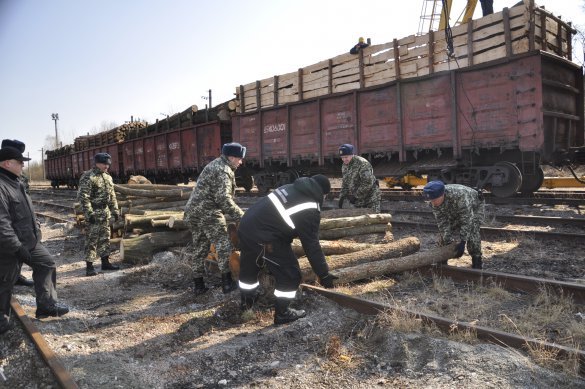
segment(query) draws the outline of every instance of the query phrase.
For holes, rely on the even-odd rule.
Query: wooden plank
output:
[[[334,86],[334,93],[342,92],[351,90],[356,89],[359,87],[359,81],[357,82],[350,83]]]
[[[504,7],[503,12],[504,32],[506,47],[506,55],[509,57],[513,55],[511,43],[511,33],[510,26],[509,9]]]
[[[388,77],[379,77],[371,80],[366,77],[365,83],[366,87],[367,87],[384,84],[385,83],[394,81],[395,79],[394,73],[390,74],[391,73],[388,73]]]
[[[388,60],[393,60],[394,58],[394,53],[393,48],[389,50],[383,52],[379,52],[377,55],[364,58],[364,64],[369,65],[367,64],[372,64],[382,62],[384,62]]]
[[[404,46],[409,44],[413,44],[415,41],[416,40],[415,35],[409,35],[409,36],[402,38],[401,39],[397,41],[399,47],[400,46]]]
[[[426,49],[427,49],[428,63],[428,73],[430,74],[434,72],[433,66],[434,58],[434,31],[430,31],[427,35],[428,41]]]
[[[505,57],[506,53],[506,48],[503,43],[502,46],[494,48],[490,50],[477,54],[475,54],[474,59],[474,63],[477,64],[491,61],[497,59]]]

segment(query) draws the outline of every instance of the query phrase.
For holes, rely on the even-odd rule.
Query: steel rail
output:
[[[549,224],[562,224],[581,225],[585,225],[585,217],[577,218],[572,217],[570,218],[559,217],[543,216],[511,215],[494,215],[493,220],[497,222],[513,222]],[[431,211],[396,209],[394,210],[384,210],[381,212],[388,212],[394,215],[401,214],[406,214],[418,216],[431,216],[433,215]]]
[[[60,360],[40,333],[38,329],[26,314],[14,296],[11,300],[10,304],[13,310],[22,324],[25,330],[35,345],[47,365],[54,375],[60,386],[64,389],[78,389],[78,386]]]
[[[60,217],[50,214],[43,212],[35,211],[35,213],[36,215],[41,216],[60,223],[72,223],[77,224],[75,220],[71,219],[64,219]]]
[[[442,276],[448,277],[456,281],[470,281],[484,285],[495,283],[507,290],[529,293],[538,293],[542,287],[554,289],[557,293],[571,297],[575,303],[585,304],[585,284],[553,280],[521,275],[500,272],[440,265],[438,266],[427,266],[416,269],[422,274],[428,276],[435,274]]]
[[[482,326],[477,326],[467,322],[454,321],[446,318],[430,314],[425,314],[418,312],[401,308],[394,307],[383,303],[375,302],[326,289],[306,284],[301,284],[303,289],[313,291],[330,299],[341,305],[352,309],[360,313],[368,315],[376,315],[382,312],[387,311],[395,312],[413,317],[419,318],[426,324],[434,324],[445,333],[450,334],[456,332],[466,332],[475,333],[477,338],[497,344],[523,350],[530,349],[545,349],[555,353],[559,357],[567,358],[576,357],[578,358],[581,373],[585,375],[585,351],[540,340],[525,337]]]
[[[484,234],[495,235],[505,235],[526,236],[530,236],[535,238],[556,239],[571,239],[569,240],[580,239],[585,242],[585,234],[567,233],[553,232],[530,230],[516,230],[504,228],[484,227],[480,227],[480,231]],[[392,226],[397,225],[414,227],[429,231],[436,231],[437,227],[436,224],[429,224],[417,222],[392,220],[391,222]]]

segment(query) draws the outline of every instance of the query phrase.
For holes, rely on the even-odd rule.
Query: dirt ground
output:
[[[254,313],[240,313],[238,292],[222,295],[218,274],[208,275],[213,288],[204,296],[194,297],[190,269],[183,253],[169,251],[157,254],[149,265],[132,267],[119,262],[119,253],[112,255],[113,261],[122,265],[122,271],[101,273],[95,277],[87,278],[82,258],[83,236],[72,226],[47,222],[42,226],[44,243],[56,257],[58,266],[58,289],[60,301],[71,307],[71,312],[63,317],[33,321],[81,388],[364,388],[381,387],[404,388],[585,388],[585,380],[559,368],[551,369],[540,366],[527,353],[471,339],[461,339],[447,336],[431,328],[421,328],[415,321],[401,320],[401,326],[393,326],[383,317],[369,317],[357,314],[313,293],[302,292],[294,305],[307,311],[307,317],[287,325],[273,326],[271,309],[265,307]],[[525,240],[484,240],[485,269],[507,271],[584,282],[585,256],[582,242],[550,244]],[[0,339],[0,365],[6,380],[0,375],[0,388],[53,388],[59,387],[18,327]],[[499,207],[490,213],[559,215],[583,210],[521,207]],[[416,236],[421,239],[421,251],[434,248],[436,236],[413,229],[401,229],[394,227],[394,237]],[[34,317],[35,304],[32,289],[18,286],[15,295],[29,316]],[[469,266],[470,259],[467,255],[449,263],[455,266]],[[400,284],[402,277],[385,278],[385,285]],[[389,288],[386,296],[398,295],[400,291]],[[24,274],[31,278],[30,268],[24,266]],[[407,203],[392,206],[413,207]],[[363,285],[352,292],[359,294]]]

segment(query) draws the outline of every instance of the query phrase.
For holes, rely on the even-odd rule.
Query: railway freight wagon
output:
[[[231,141],[231,124],[215,121],[195,126],[125,141],[122,146],[123,154],[123,170],[126,177],[133,175],[143,175],[153,182],[175,184],[180,182],[188,183],[189,179],[197,176],[205,165],[220,155],[222,145]]]
[[[447,55],[445,41],[440,34],[405,38],[362,50],[358,56],[345,54],[291,73],[237,87],[240,113],[232,119],[234,139],[247,147],[246,168],[253,171],[256,184],[261,191],[290,182],[298,176],[324,172],[339,175],[342,169],[337,147],[344,143],[354,144],[358,153],[370,160],[378,177],[427,174],[429,178],[489,189],[497,196],[508,197],[519,191],[532,192],[541,186],[543,178],[542,164],[558,165],[577,161],[583,156],[584,130],[583,69],[571,61],[571,27],[545,10],[536,9],[533,2],[526,1],[524,5],[474,21],[473,25],[453,27],[454,58]]]
[[[68,150],[60,155],[55,155],[48,157],[44,162],[45,175],[46,179],[50,181],[53,188],[57,188],[62,186],[72,187],[73,182],[72,163],[71,150]]]
[[[248,147],[246,165],[257,172],[254,177],[259,189],[263,190],[289,182],[300,175],[323,171],[339,174],[342,165],[337,152],[340,144],[350,143],[356,146],[357,152],[371,160],[376,175],[380,177],[410,173],[425,174],[448,183],[461,183],[471,186],[490,189],[496,196],[507,197],[519,191],[537,191],[544,179],[541,164],[560,164],[575,157],[572,153],[584,144],[583,117],[583,80],[581,67],[541,51],[456,70],[323,97],[238,116],[233,119],[234,139]]]

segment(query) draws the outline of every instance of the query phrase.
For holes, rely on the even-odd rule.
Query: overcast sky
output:
[[[17,138],[25,142],[32,158],[39,161],[47,136],[54,136],[52,113],[59,113],[58,130],[63,144],[72,144],[74,138],[110,122],[122,124],[132,116],[151,122],[195,104],[203,108],[207,102],[203,98],[211,88],[213,105],[231,99],[238,85],[289,72],[347,52],[359,36],[370,37],[375,45],[413,34],[418,30],[423,0],[382,0],[378,1],[314,0],[223,0],[207,1],[185,0],[0,0],[0,138]],[[536,0],[539,4],[577,25],[585,23],[584,0]],[[494,11],[514,5],[518,0],[494,0]],[[454,0],[453,15],[458,15],[463,8],[464,0]],[[479,2],[474,17],[481,17]]]

